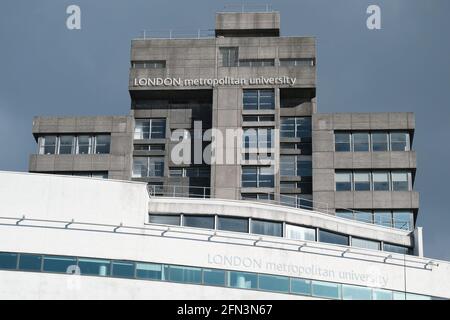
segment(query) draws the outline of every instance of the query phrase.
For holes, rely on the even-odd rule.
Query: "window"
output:
[[[296,176],[296,157],[294,156],[282,156],[284,155],[280,156],[280,175],[283,176]]]
[[[336,182],[336,191],[351,191],[352,189],[352,172],[336,172],[335,176]]]
[[[260,148],[265,149],[272,148],[274,136],[273,135],[273,129],[269,128],[247,128],[249,129],[244,129],[243,134],[243,147],[248,149],[249,148]]]
[[[290,239],[299,240],[312,241],[316,241],[316,230],[312,228],[308,228],[289,224],[286,224],[286,238]]]
[[[183,218],[183,226],[201,228],[210,229],[214,229],[215,227],[215,221],[214,223],[215,217],[213,216],[201,216],[195,215],[197,216],[189,215],[184,215]]]
[[[357,191],[369,191],[370,189],[370,176],[371,176],[370,172],[355,172],[354,175],[354,190]]]
[[[110,142],[111,138],[110,135],[100,135],[95,137],[95,153],[98,154],[108,154],[110,151]]]
[[[315,64],[314,58],[280,58],[279,61],[280,66],[283,67],[298,67],[302,66],[309,67],[313,67]]]
[[[275,63],[274,59],[240,59],[239,62],[239,66],[242,67],[260,67],[273,66],[276,64]]]
[[[258,284],[260,289],[268,291],[281,292],[289,292],[289,278],[287,277],[281,276],[265,275],[261,274],[260,276],[259,274],[259,279]]]
[[[133,173],[132,178],[146,177],[164,177],[164,157],[134,157],[133,162]]]
[[[64,273],[68,273],[69,270],[70,272],[70,267],[71,267],[76,267],[77,263],[76,257],[49,256],[45,256],[44,259],[43,267],[43,271],[51,272]],[[71,271],[75,271],[75,268],[74,269]]]
[[[312,158],[307,156],[298,156],[297,159],[297,175],[303,177],[312,177]]]
[[[409,254],[410,252],[409,248],[403,246],[386,243],[383,243],[383,251],[402,254]]]
[[[299,208],[310,210],[313,209],[313,205],[312,196],[311,194],[305,194],[301,193],[303,194],[280,194],[280,203],[284,205]]]
[[[59,154],[70,154],[74,153],[74,136],[61,136],[59,139]]]
[[[134,150],[137,151],[164,151],[165,149],[165,145],[163,144],[138,144],[134,145]]]
[[[370,211],[359,210],[354,212],[354,216],[355,220],[367,223],[372,223],[372,212]]]
[[[349,244],[349,240],[348,236],[327,231],[323,230],[319,230],[319,241],[321,242],[348,246]]]
[[[165,272],[168,277],[168,280],[176,282],[189,283],[195,283],[199,284],[202,280],[202,273],[201,268],[188,267],[180,266],[165,266],[166,272]]]
[[[409,135],[407,132],[393,132],[390,134],[391,138],[391,150],[394,151],[408,151],[410,150],[410,146]]]
[[[45,136],[40,138],[40,149],[39,154],[49,155],[50,154],[56,154],[56,145],[57,137],[55,136]]]
[[[392,179],[392,187],[393,191],[409,191],[410,187],[409,186],[409,172],[404,172],[396,171],[391,173]]]
[[[274,188],[274,176],[272,167],[263,167],[244,166],[242,169],[242,187],[263,187]]]
[[[291,176],[312,177],[312,160],[310,156],[283,156],[283,154],[280,158],[280,176]]]
[[[149,223],[157,224],[172,225],[180,225],[180,215],[161,215],[149,214]]]
[[[77,139],[77,149],[76,153],[79,154],[89,154],[93,153],[93,137],[89,136],[78,136]]]
[[[272,222],[254,219],[252,219],[251,222],[251,233],[256,234],[273,236],[282,237],[282,223],[276,222]]]
[[[243,121],[246,122],[271,122],[275,121],[273,115],[263,115],[259,116],[255,115],[243,115]]]
[[[14,253],[1,253],[0,251],[0,269],[9,270],[16,269],[17,267],[17,265],[18,255]]]
[[[42,256],[41,255],[27,254],[20,254],[19,261],[19,270],[28,271],[41,271]]]
[[[380,246],[381,246],[380,242],[371,240],[354,237],[352,237],[352,246],[355,247],[366,249],[376,250],[380,250]]]
[[[243,90],[243,110],[272,110],[275,108],[275,104],[274,89],[261,89],[257,90]]]
[[[249,232],[248,228],[249,226],[248,219],[244,218],[240,218],[230,217],[219,216],[218,219],[218,224],[217,229],[220,230],[239,232],[247,233]]]
[[[346,285],[342,285],[342,299],[347,300],[371,300],[372,296],[372,290],[371,288],[356,286]]]
[[[226,282],[226,273],[224,270],[208,269],[203,269],[203,284],[207,285],[216,286],[225,286]]]
[[[166,66],[166,61],[162,60],[145,60],[143,61],[132,61],[132,67],[138,69],[158,69],[165,68]]]
[[[136,119],[135,124],[134,139],[161,139],[165,138],[166,134],[166,119]]]
[[[231,271],[229,276],[230,278],[230,287],[246,289],[256,289],[257,287],[257,275],[252,273],[236,272]]]
[[[376,191],[389,191],[389,184],[390,186],[389,177],[389,172],[374,172],[372,173],[373,185],[373,190]]]
[[[136,263],[136,277],[139,279],[147,279],[160,280],[164,280],[163,273],[162,265],[158,264],[144,263]]]
[[[392,215],[390,211],[382,210],[375,210],[374,213],[374,222],[375,224],[384,226],[388,227],[392,227]]]
[[[310,280],[298,279],[292,278],[291,281],[291,292],[296,294],[305,295],[311,295],[311,282]]]
[[[391,300],[393,299],[393,295],[392,291],[380,289],[377,289],[373,288],[372,291],[372,299],[375,300]]]
[[[412,230],[414,227],[414,217],[412,212],[410,211],[394,211],[393,214],[393,220],[394,228],[405,230]]]
[[[351,150],[351,134],[349,133],[335,133],[335,151],[338,152],[350,152]]]
[[[366,133],[353,133],[353,151],[358,152],[368,152],[369,150],[369,133],[365,132]]]
[[[372,133],[372,150],[375,151],[387,151],[389,150],[388,145],[388,133],[384,132],[378,132],[376,133]]]
[[[335,283],[324,282],[320,281],[312,281],[312,293],[314,296],[333,299],[340,299],[340,285]]]
[[[342,218],[349,219],[353,220],[354,219],[354,215],[353,211],[346,209],[336,209],[336,210],[335,214],[337,218],[338,217]]]
[[[294,137],[298,138],[309,139],[311,138],[311,117],[282,117],[280,125],[280,136],[290,138]]]
[[[96,259],[80,258],[78,262],[78,266],[82,275],[108,276],[110,275],[110,260]]]
[[[112,275],[113,277],[126,278],[134,278],[134,271],[135,269],[134,262],[120,261],[113,261],[112,264]]]
[[[236,67],[238,64],[238,47],[221,47],[220,49],[219,47],[220,56],[222,64],[222,67]]]

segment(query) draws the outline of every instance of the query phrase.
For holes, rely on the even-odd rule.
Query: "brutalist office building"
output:
[[[214,35],[204,37],[201,33],[189,38],[145,36],[132,40],[129,85],[131,108],[130,115],[87,117],[35,117],[33,124],[33,134],[38,146],[36,154],[30,155],[29,172],[76,175],[148,182],[150,193],[240,200],[245,199],[271,202],[323,211],[342,217],[403,229],[413,230],[418,208],[418,193],[413,190],[417,157],[412,148],[415,121],[413,113],[317,113],[316,86],[316,46],[314,37],[280,37],[280,16],[278,12],[217,12]],[[191,163],[179,163],[170,155],[183,139],[194,148],[200,146],[201,154],[211,155],[210,140],[204,138],[209,130],[239,132],[240,142],[215,144],[215,156],[233,153],[243,161],[212,161],[193,152],[189,156]],[[174,134],[181,131],[187,133],[174,139]],[[200,131],[193,130],[197,123],[201,123]]]

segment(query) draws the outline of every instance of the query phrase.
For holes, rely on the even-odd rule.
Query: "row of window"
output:
[[[210,168],[208,167],[188,167],[186,168],[169,168],[169,176],[172,177],[210,177]]]
[[[135,144],[134,146],[134,150],[137,151],[165,151],[165,144]]]
[[[107,179],[108,177],[108,172],[106,171],[77,171],[73,172],[53,172],[53,174],[56,174],[68,176],[76,176],[83,177],[98,178]]]
[[[275,59],[239,59],[239,47],[221,47],[219,49],[221,65],[223,67],[254,67],[275,66]],[[294,67],[307,66],[311,67],[315,65],[315,58],[280,58],[278,65],[284,67]]]
[[[275,120],[275,119],[274,115],[243,115],[243,121],[246,122],[274,122]]]
[[[410,151],[410,134],[406,132],[335,132],[335,152],[367,152],[372,151],[376,152],[381,151]]]
[[[131,62],[132,66],[132,68],[141,69],[161,69],[166,67],[166,61],[164,60],[143,60],[139,61],[133,61]]]
[[[335,215],[339,217],[374,224],[388,227],[393,228],[405,230],[414,230],[414,214],[409,210],[359,210],[337,209]]]
[[[222,56],[222,66],[231,67],[260,67],[275,66],[275,59],[237,59],[237,55],[235,55],[230,52],[224,52]],[[311,67],[315,65],[315,60],[312,58],[281,58],[278,65],[282,67],[303,67],[307,66]],[[137,69],[161,69],[166,68],[166,60],[141,60],[139,61],[131,61],[132,68]],[[229,48],[224,50],[229,51]]]
[[[295,240],[314,241],[333,244],[357,247],[366,249],[379,250],[398,253],[405,254],[410,254],[409,248],[407,247],[385,243],[378,241],[355,237],[337,233],[322,229],[312,228],[272,221],[235,217],[207,215],[166,214],[162,215],[149,214],[149,223],[200,228],[215,230],[229,231],[271,236],[282,237]]]
[[[47,155],[50,154],[108,154],[110,151],[110,147],[111,139],[110,135],[79,135],[77,136],[73,135],[49,135],[40,137],[38,142],[39,148],[39,154]]]
[[[174,265],[136,261],[130,261],[68,256],[59,256],[19,253],[0,252],[0,270],[55,273],[64,274],[79,274],[83,276],[92,276],[159,281],[192,284],[225,287],[285,293],[331,299],[356,300],[360,299],[367,300],[416,300],[433,299],[433,297],[396,291],[337,283],[258,273]]]
[[[354,171],[336,171],[335,175],[336,191],[412,191],[412,172],[407,170],[387,171],[372,171],[356,170]]]

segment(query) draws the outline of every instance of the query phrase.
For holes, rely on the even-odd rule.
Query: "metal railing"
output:
[[[360,214],[367,214],[367,212],[343,208],[337,210],[345,211],[352,215],[351,217],[337,216],[335,210],[330,209],[328,203],[316,201],[310,199],[297,196],[287,195],[280,195],[279,193],[271,192],[256,193],[256,198],[242,195],[242,188],[219,188],[223,190],[229,189],[228,195],[233,195],[233,200],[240,200],[253,201],[284,206],[299,209],[309,210],[331,215],[339,219],[350,220],[357,222],[370,224],[388,228],[397,229],[407,231],[412,231],[413,227],[410,223],[404,221],[391,218],[391,219],[377,221],[372,214],[370,219],[366,219]],[[215,196],[210,187],[191,186],[183,185],[155,185],[150,183],[146,186],[150,197],[178,197],[187,198],[210,199],[223,199],[219,196]]]
[[[142,30],[140,34],[135,40],[158,39],[192,39],[211,38],[215,38],[215,33],[214,29],[199,29],[190,31],[188,30],[178,30],[171,29],[167,30]]]
[[[230,4],[226,5],[219,11],[217,12],[228,12],[226,13],[239,12],[243,13],[247,12],[251,13],[252,12],[274,12],[273,8],[271,4],[267,4],[245,3],[241,3],[239,4]]]

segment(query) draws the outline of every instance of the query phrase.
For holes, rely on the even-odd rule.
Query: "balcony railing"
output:
[[[278,205],[307,210],[313,210],[322,213],[334,216],[339,219],[350,220],[393,229],[397,229],[407,231],[412,231],[414,227],[411,223],[391,218],[380,221],[366,219],[360,216],[358,218],[358,213],[366,213],[351,209],[339,209],[351,213],[351,217],[346,217],[336,216],[335,211],[330,209],[328,203],[320,202],[311,200],[311,199],[288,195],[282,195],[281,198],[279,193],[269,192],[258,192],[258,198],[248,197],[241,194],[242,189],[238,188],[228,188],[230,192],[234,195],[234,199],[246,200]],[[156,185],[148,184],[147,189],[150,197],[179,197],[205,199],[222,199],[211,192],[211,187],[206,187],[179,185]],[[222,190],[227,188],[221,188]]]
[[[136,40],[159,39],[194,39],[211,38],[215,38],[215,31],[212,29],[183,30],[177,30],[171,29],[169,30],[142,30]]]
[[[239,12],[243,13],[247,12],[251,13],[252,12],[272,12],[274,11],[272,5],[268,4],[245,3],[244,3],[240,3],[242,4],[229,4],[223,7],[223,9],[218,11],[219,12],[230,12],[230,13],[234,12],[239,13]]]

